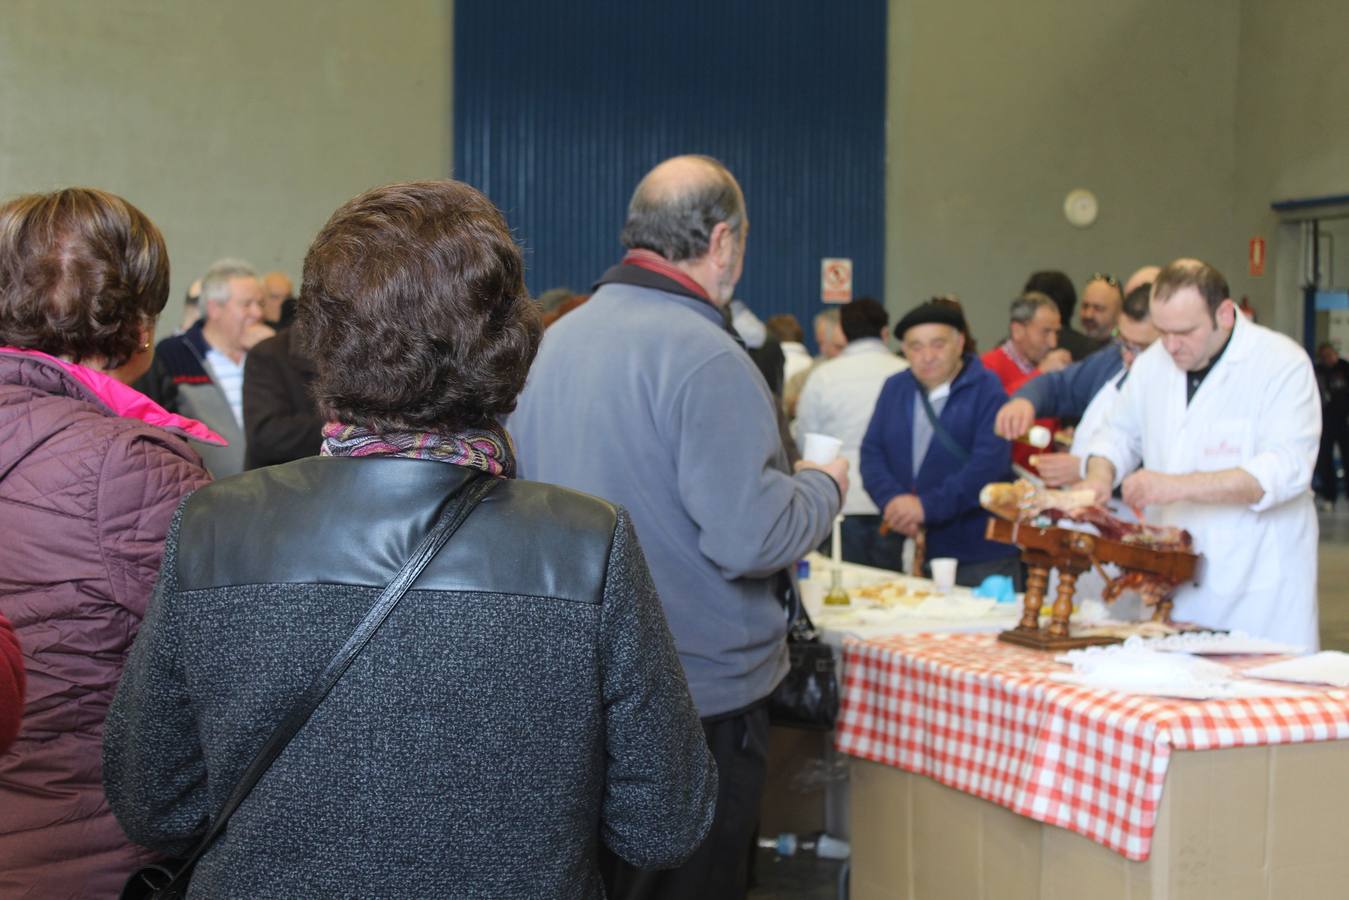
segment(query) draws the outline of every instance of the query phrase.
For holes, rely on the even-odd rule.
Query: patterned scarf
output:
[[[428,432],[405,432],[377,433],[363,427],[330,421],[322,430],[324,438],[320,455],[339,457],[390,456],[434,460],[478,469],[498,477],[514,478],[516,469],[515,456],[509,435],[500,425],[452,434],[439,434]]]

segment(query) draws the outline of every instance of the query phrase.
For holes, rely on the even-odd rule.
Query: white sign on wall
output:
[[[852,259],[848,258],[821,258],[821,300],[826,303],[847,303],[852,301],[853,281]]]

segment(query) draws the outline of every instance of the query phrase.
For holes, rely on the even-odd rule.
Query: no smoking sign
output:
[[[821,258],[821,298],[824,303],[847,303],[852,300],[853,282],[853,271],[852,260],[848,258]]]

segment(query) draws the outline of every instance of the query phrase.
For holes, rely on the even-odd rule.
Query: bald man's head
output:
[[[275,324],[281,320],[283,304],[292,296],[293,286],[291,279],[279,270],[267,273],[262,279],[263,292],[264,320]]]
[[[263,276],[263,281],[264,289],[269,293],[275,293],[284,296],[289,295],[293,288],[293,284],[291,280],[285,273],[278,271],[272,271]]]
[[[642,179],[631,198],[621,240],[627,248],[652,250],[671,262],[695,260],[707,255],[714,227],[723,223],[742,242],[747,225],[742,192],[734,177],[720,162],[708,156],[688,155],[668,159],[656,166]]]

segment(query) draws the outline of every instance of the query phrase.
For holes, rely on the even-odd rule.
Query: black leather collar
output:
[[[204,487],[189,499],[180,525],[177,576],[182,591],[254,584],[336,584],[381,588],[392,578],[470,472],[445,462],[395,458],[342,458],[316,457],[248,472]],[[416,581],[414,590],[471,591],[549,597],[587,603],[600,603],[617,514],[611,503],[551,485],[512,480],[497,486]]]

